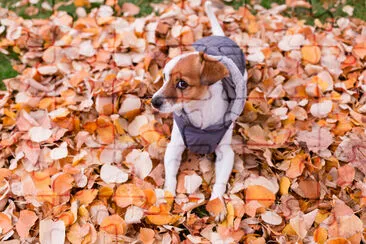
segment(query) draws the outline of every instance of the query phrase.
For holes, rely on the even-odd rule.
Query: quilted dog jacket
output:
[[[196,51],[201,51],[215,58],[226,66],[229,70],[230,76],[221,80],[229,103],[228,109],[223,119],[220,123],[215,124],[203,129],[193,126],[184,110],[181,115],[174,113],[173,117],[179,129],[184,141],[186,147],[191,151],[200,154],[205,154],[214,152],[217,146],[234,120],[240,115],[244,107],[247,94],[246,81],[244,78],[245,66],[245,58],[243,53],[239,46],[233,41],[230,38],[222,36],[209,36],[196,41],[193,45]]]

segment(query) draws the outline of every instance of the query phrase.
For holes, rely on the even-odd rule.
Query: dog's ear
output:
[[[199,56],[201,65],[200,74],[200,78],[203,85],[211,85],[229,75],[229,71],[227,69],[224,64],[223,64],[217,60],[208,56],[208,55],[203,52],[199,52]]]

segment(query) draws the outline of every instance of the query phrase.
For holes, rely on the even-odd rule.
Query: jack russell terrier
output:
[[[232,135],[234,122],[243,110],[247,93],[247,73],[245,67],[245,58],[243,52],[237,44],[225,35],[213,12],[210,1],[205,1],[205,11],[211,23],[213,36],[205,37],[192,44],[196,51],[185,53],[174,58],[167,62],[163,70],[164,85],[153,95],[151,102],[154,108],[164,113],[173,113],[173,127],[170,142],[167,146],[164,158],[165,176],[165,184],[164,189],[169,191],[175,195],[177,182],[176,178],[181,161],[182,154],[186,148],[195,153],[204,154],[215,152],[216,156],[215,169],[215,181],[210,200],[218,198],[222,201],[234,162],[234,153],[231,146]]]

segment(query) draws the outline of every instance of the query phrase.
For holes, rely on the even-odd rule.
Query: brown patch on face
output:
[[[163,93],[164,97],[173,101],[173,103],[187,102],[193,100],[198,100],[202,99],[208,89],[208,85],[214,84],[216,81],[220,80],[228,75],[228,72],[226,68],[223,64],[216,60],[208,58],[206,54],[201,53],[197,54],[193,54],[180,59],[172,70],[170,76],[167,86]],[[177,88],[177,84],[180,80],[184,80],[188,85],[188,87],[182,90],[182,89]]]

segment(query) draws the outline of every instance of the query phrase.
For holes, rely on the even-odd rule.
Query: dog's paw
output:
[[[220,223],[224,221],[226,217],[227,213],[226,207],[224,206],[223,210],[218,213],[215,217],[215,221]]]
[[[217,197],[211,196],[210,200],[207,205],[206,208],[210,215],[215,217],[215,221],[217,222],[221,222],[226,218],[227,212],[225,203],[223,197]]]

